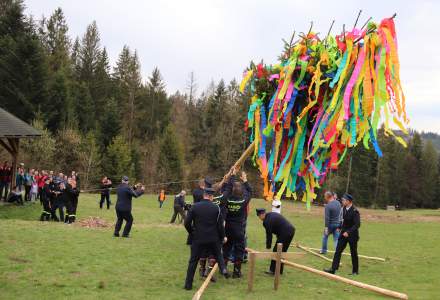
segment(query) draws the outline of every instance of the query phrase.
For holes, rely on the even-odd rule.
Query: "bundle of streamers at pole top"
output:
[[[288,45],[280,58],[280,62],[274,65],[252,64],[246,70],[240,88],[241,92],[249,95],[250,103],[246,127],[250,132],[250,141],[254,142],[255,148],[253,159],[260,171],[264,184],[264,191],[266,200],[281,199],[282,195],[296,198],[301,194],[301,200],[307,203],[307,208],[316,197],[317,188],[322,185],[331,170],[335,170],[345,157],[348,149],[361,144],[368,149],[372,146],[379,156],[383,156],[377,141],[378,127],[383,126],[385,135],[392,136],[405,147],[405,141],[391,130],[390,126],[396,127],[406,134],[408,121],[405,109],[405,99],[400,82],[396,32],[393,17],[382,20],[380,24],[369,22],[365,29],[354,29],[333,37],[328,35],[324,40],[320,40],[317,35],[310,31],[292,46]]]

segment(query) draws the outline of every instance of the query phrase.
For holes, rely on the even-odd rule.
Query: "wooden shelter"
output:
[[[4,147],[12,156],[12,166],[11,189],[15,182],[17,167],[17,162],[19,151],[19,143],[20,139],[27,138],[33,138],[41,136],[41,132],[31,126],[30,125],[1,108],[0,109],[0,145]]]

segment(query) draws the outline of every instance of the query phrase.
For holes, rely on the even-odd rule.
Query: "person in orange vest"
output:
[[[164,202],[166,198],[165,191],[162,189],[160,192],[159,197],[158,195],[159,208],[162,208]]]

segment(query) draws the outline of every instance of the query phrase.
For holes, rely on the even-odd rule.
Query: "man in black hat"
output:
[[[277,244],[282,242],[282,251],[287,252],[295,233],[295,227],[285,218],[279,213],[275,212],[266,213],[266,210],[262,208],[256,209],[256,213],[262,222],[266,230],[266,248],[270,250],[272,243],[272,234],[275,234],[277,238],[275,245],[273,249],[273,253],[277,251]],[[269,271],[264,272],[270,275],[274,275],[275,273],[276,262],[273,259],[271,262]],[[280,273],[283,274],[283,263],[281,266]]]
[[[186,279],[184,288],[187,290],[191,290],[194,276],[197,266],[197,264],[202,254],[208,251],[213,252],[218,262],[220,271],[225,277],[229,277],[226,269],[221,250],[222,242],[225,242],[225,238],[224,221],[219,206],[213,203],[212,203],[215,191],[213,188],[205,188],[204,193],[204,198],[201,202],[195,203],[189,211],[185,220],[185,227],[188,233],[192,235],[191,254],[188,265]]]
[[[352,260],[352,273],[349,275],[358,275],[359,271],[358,260],[357,245],[359,238],[360,217],[360,213],[353,205],[353,197],[349,194],[344,194],[342,198],[343,210],[343,219],[340,236],[339,237],[337,247],[334,256],[331,269],[323,270],[329,273],[334,274],[338,269],[340,262],[341,256],[348,243],[350,247],[351,256]]]
[[[128,176],[123,176],[121,184],[117,188],[117,201],[115,206],[117,217],[114,234],[115,237],[119,237],[119,232],[122,226],[123,220],[125,220],[126,224],[124,228],[122,236],[127,238],[129,235],[133,221],[133,217],[131,213],[132,207],[132,197],[136,198],[140,196],[144,193],[145,187],[138,184],[133,188],[128,185],[129,181]]]

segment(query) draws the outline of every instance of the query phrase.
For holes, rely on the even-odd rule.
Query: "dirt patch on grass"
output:
[[[114,225],[105,220],[98,217],[89,216],[88,218],[82,219],[75,223],[78,226],[88,228],[107,228],[112,226]]]
[[[14,256],[9,256],[9,260],[20,263],[27,263],[31,262],[30,260]]]

